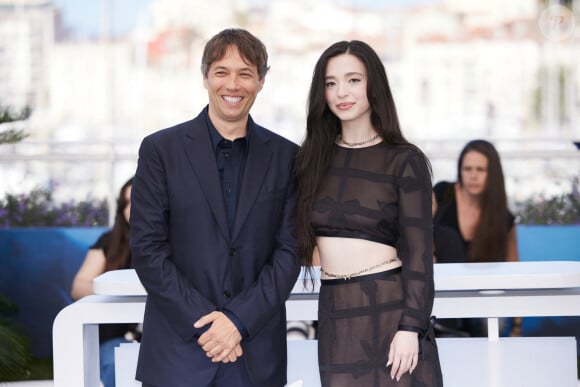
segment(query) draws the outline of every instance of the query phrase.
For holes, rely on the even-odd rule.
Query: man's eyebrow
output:
[[[242,72],[247,71],[254,73],[257,73],[257,70],[256,70],[251,67],[243,67],[238,69],[234,69],[230,68],[231,67],[216,65],[211,71],[221,70],[234,71]]]

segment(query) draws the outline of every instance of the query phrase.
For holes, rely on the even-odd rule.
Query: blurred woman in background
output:
[[[90,247],[82,264],[73,281],[71,295],[74,300],[93,294],[93,282],[94,278],[110,270],[131,268],[131,255],[129,247],[129,233],[130,199],[133,177],[122,186],[118,198],[114,225],[112,229],[102,234],[96,242]],[[135,330],[136,324],[99,324],[100,357],[100,376],[104,387],[115,387],[115,380],[114,348],[120,344],[130,342],[135,338]]]
[[[517,241],[516,237],[515,216],[508,210],[503,171],[499,155],[495,148],[490,142],[483,140],[473,140],[466,144],[460,154],[457,169],[458,182],[452,183],[444,181],[436,184],[433,189],[437,200],[437,211],[435,215],[434,223],[443,225],[457,230],[462,240],[469,262],[518,261]],[[438,257],[438,262],[444,262],[445,257]]]
[[[433,188],[437,202],[437,209],[434,219],[434,224],[456,230],[462,242],[466,256],[465,262],[486,262],[519,261],[518,253],[515,218],[508,208],[503,172],[499,155],[495,147],[488,141],[477,139],[467,143],[460,154],[457,166],[457,182],[453,183],[444,181],[437,183]],[[486,319],[453,319],[462,323],[454,325],[454,329],[467,332],[472,336],[487,336]],[[521,335],[521,317],[512,318],[511,336]],[[437,262],[442,263],[458,261],[442,255],[437,257]]]

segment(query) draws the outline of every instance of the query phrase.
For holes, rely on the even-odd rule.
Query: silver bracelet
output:
[[[390,258],[383,261],[374,265],[361,270],[357,272],[346,274],[336,274],[330,273],[326,271],[321,267],[321,272],[327,276],[333,278],[340,278],[345,280],[349,279],[354,276],[358,276],[359,275],[370,271],[387,264],[392,262],[399,261],[401,260],[397,257],[393,258]]]

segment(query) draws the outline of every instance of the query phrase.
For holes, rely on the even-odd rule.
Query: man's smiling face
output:
[[[226,52],[224,57],[212,63],[209,69],[207,77],[204,80],[204,87],[207,89],[209,98],[209,113],[212,121],[216,120],[215,124],[219,125],[219,122],[229,123],[244,122],[247,120],[250,110],[258,94],[261,90],[265,80],[259,78],[257,67],[254,65],[246,63],[239,53],[237,47],[231,46]]]

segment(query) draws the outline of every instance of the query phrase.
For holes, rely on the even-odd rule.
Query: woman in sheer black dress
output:
[[[299,196],[298,229],[301,256],[306,267],[311,267],[315,247],[320,257],[322,279],[319,300],[318,350],[322,386],[442,386],[442,376],[430,318],[434,294],[430,167],[426,156],[415,146],[406,141],[400,130],[396,111],[383,64],[373,49],[361,41],[342,41],[334,44],[324,51],[315,67],[308,101],[307,134],[297,158],[297,172]]]

